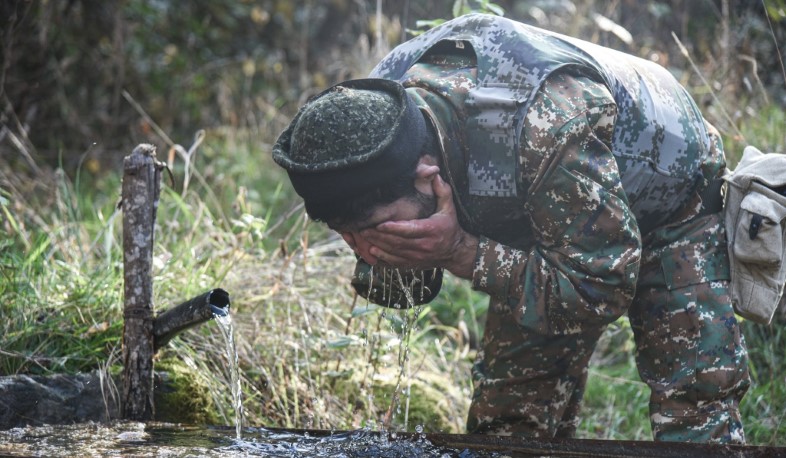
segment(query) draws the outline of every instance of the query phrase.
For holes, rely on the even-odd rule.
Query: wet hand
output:
[[[445,268],[461,278],[471,278],[478,243],[478,239],[461,228],[458,222],[451,187],[436,174],[432,182],[432,189],[437,199],[437,207],[435,213],[424,219],[401,221],[386,221],[371,229],[364,230],[359,234],[369,245],[368,256],[379,262],[397,267],[423,269],[437,267]]]
[[[367,263],[373,266],[379,263],[379,260],[375,256],[370,253],[371,244],[358,234],[358,235],[348,232],[341,232],[340,234],[344,240],[353,251]]]

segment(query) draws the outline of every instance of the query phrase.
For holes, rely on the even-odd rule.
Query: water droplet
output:
[[[423,432],[424,429],[422,425],[416,425],[415,430],[418,434],[424,433]]]

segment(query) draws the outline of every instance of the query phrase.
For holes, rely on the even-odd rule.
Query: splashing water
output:
[[[315,431],[310,433],[247,427],[245,440],[232,439],[233,433],[226,428],[198,427],[151,422],[147,423],[117,421],[109,423],[83,423],[79,424],[16,428],[0,431],[0,456],[38,456],[55,457],[96,456],[171,457],[190,456],[230,458],[239,457],[324,458],[408,458],[412,457],[435,458],[500,458],[506,455],[488,450],[470,450],[462,446],[455,448],[445,445],[436,445],[421,434],[403,437],[371,431],[367,429],[341,432]]]
[[[231,380],[231,389],[233,402],[232,405],[235,412],[235,421],[236,439],[242,440],[242,419],[243,415],[242,396],[238,364],[238,355],[236,349],[234,338],[234,330],[230,313],[222,314],[214,313],[214,319],[218,324],[226,344],[226,353],[230,368]]]

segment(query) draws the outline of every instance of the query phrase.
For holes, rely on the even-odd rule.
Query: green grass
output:
[[[413,430],[420,423],[427,431],[462,432],[472,388],[468,371],[482,335],[487,299],[463,282],[447,275],[442,296],[425,308],[403,312],[386,310],[355,299],[348,282],[354,257],[339,238],[320,225],[308,222],[282,172],[269,160],[269,145],[260,147],[259,136],[269,140],[281,126],[272,125],[269,132],[247,133],[221,130],[210,132],[197,154],[190,186],[185,194],[180,187],[185,172],[179,163],[174,170],[178,183],[173,190],[165,178],[158,212],[154,257],[154,300],[158,311],[219,286],[230,292],[241,371],[246,425],[304,428],[347,429],[368,426]],[[119,174],[92,177],[85,171],[75,180],[58,173],[33,183],[2,169],[0,196],[0,313],[0,374],[117,370],[122,330],[122,259],[121,216],[115,208],[120,194]],[[586,438],[651,439],[647,410],[648,390],[638,379],[633,358],[632,337],[625,318],[608,328],[593,359],[578,436]],[[786,445],[786,401],[783,321],[767,327],[745,322],[754,384],[741,407],[750,443]],[[180,362],[210,395],[206,416],[226,425],[233,423],[226,356],[217,326],[210,322],[176,338],[158,357]],[[749,141],[766,149],[783,151],[783,110],[771,107],[764,118],[747,118],[739,127]],[[729,150],[738,150],[742,139],[727,136]]]
[[[638,377],[634,359],[634,350],[633,335],[627,317],[622,317],[610,325],[600,340],[591,361],[584,403],[582,407],[581,421],[577,433],[577,437],[617,440],[652,440],[648,411],[649,389]]]
[[[786,344],[786,320],[782,315],[774,319],[772,324],[765,326],[750,322],[743,323],[743,331],[748,345],[750,357],[750,367],[753,384],[741,406],[742,415],[745,420],[747,438],[750,443],[786,445],[786,370],[784,372],[783,349]]]
[[[774,103],[755,110],[750,109],[734,127],[728,126],[722,131],[725,149],[729,165],[734,167],[742,156],[743,149],[749,145],[755,146],[762,151],[786,154],[786,139],[784,135],[784,126],[786,126],[786,111]],[[719,120],[718,124],[719,128],[725,124]]]

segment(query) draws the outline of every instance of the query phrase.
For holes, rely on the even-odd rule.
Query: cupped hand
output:
[[[464,278],[471,278],[478,242],[478,238],[463,230],[459,224],[450,186],[442,180],[436,173],[431,185],[437,200],[437,209],[429,218],[403,221],[386,221],[373,228],[362,230],[360,236],[370,244],[369,253],[376,260],[393,266],[405,268],[425,268],[441,267],[451,271],[454,275]]]

